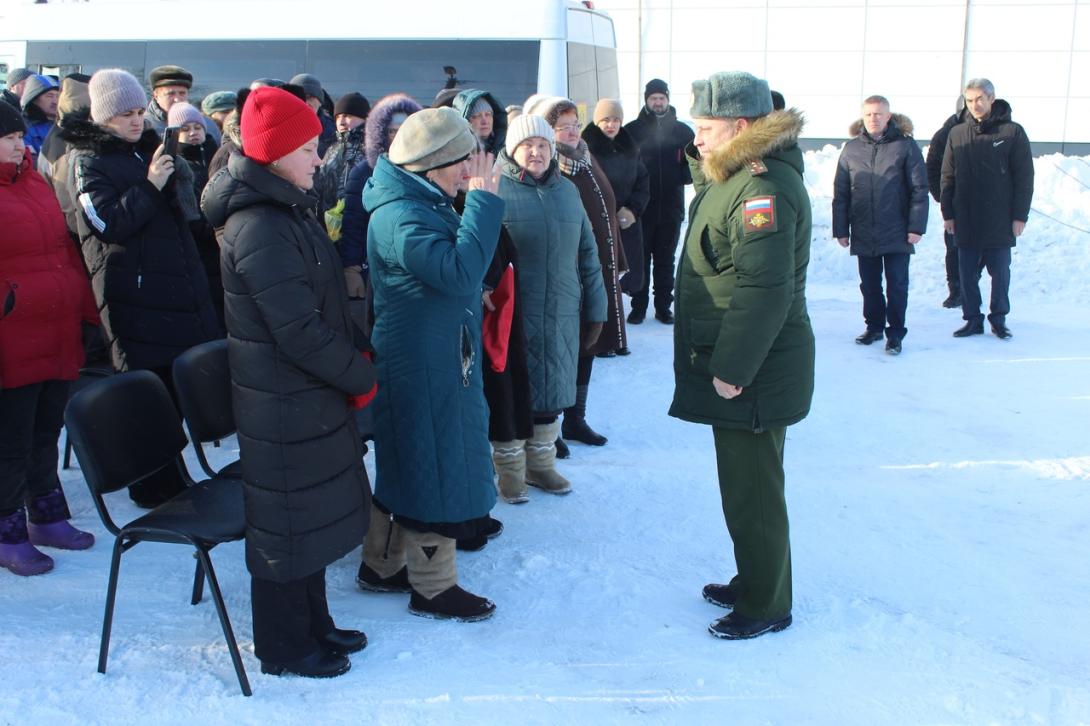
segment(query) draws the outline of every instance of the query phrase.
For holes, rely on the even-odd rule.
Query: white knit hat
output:
[[[507,155],[513,157],[515,149],[525,140],[532,137],[540,137],[549,142],[551,149],[551,155],[555,155],[556,148],[554,131],[543,116],[524,113],[511,121],[508,127],[505,144]]]

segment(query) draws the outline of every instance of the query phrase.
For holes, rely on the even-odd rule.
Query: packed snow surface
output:
[[[831,239],[829,206],[837,149],[807,153],[807,180],[815,207],[809,302],[818,344],[816,393],[810,418],[789,430],[786,457],[794,572],[794,626],[747,643],[715,640],[705,627],[724,612],[701,600],[701,586],[733,575],[733,555],[721,514],[710,429],[666,417],[672,391],[672,330],[653,320],[629,328],[631,357],[597,361],[587,418],[611,440],[602,449],[573,445],[573,458],[559,466],[575,485],[571,496],[555,497],[533,491],[529,504],[495,508],[506,530],[482,552],[458,555],[461,583],[499,605],[491,621],[462,625],[417,618],[407,613],[407,596],[363,594],[353,585],[359,551],[328,568],[329,600],[339,626],[365,629],[371,641],[346,676],[328,682],[263,676],[252,652],[249,580],[240,543],[218,547],[213,557],[254,690],[253,699],[241,697],[210,598],[188,605],[194,559],[183,547],[143,544],[124,556],[108,673],[95,673],[111,541],[98,520],[77,467],[61,473],[77,525],[95,532],[98,542],[90,552],[56,552],[56,570],[25,580],[0,571],[0,723],[391,723],[1077,724],[1090,722],[1090,566],[1090,315],[1090,158],[1039,157],[1034,212],[1014,254],[1010,342],[989,335],[954,340],[961,314],[938,306],[945,294],[941,223],[936,206],[914,261],[904,354],[896,358],[852,342],[863,326],[854,260]],[[110,498],[121,521],[138,513],[122,494]],[[231,439],[209,453],[224,464],[238,452]]]

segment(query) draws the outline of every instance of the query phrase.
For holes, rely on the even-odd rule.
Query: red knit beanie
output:
[[[260,87],[249,93],[242,110],[241,127],[242,145],[245,156],[262,165],[266,165],[291,153],[322,132],[322,126],[315,112],[302,100],[288,92],[276,87]]]

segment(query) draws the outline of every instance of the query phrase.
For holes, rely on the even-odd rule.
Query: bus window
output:
[[[568,77],[568,97],[576,104],[580,111],[580,122],[585,125],[588,121],[595,105],[599,99],[598,74],[596,55],[596,48],[592,45],[568,42],[567,47]]]

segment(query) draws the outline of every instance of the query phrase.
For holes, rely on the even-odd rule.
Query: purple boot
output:
[[[0,567],[5,567],[17,575],[26,576],[42,574],[53,569],[54,565],[53,559],[39,551],[29,542],[25,509],[20,509],[10,515],[0,518]]]
[[[58,488],[46,494],[31,500],[29,507],[29,524],[28,529],[29,539],[34,545],[67,550],[86,550],[94,544],[94,536],[90,533],[77,530],[69,524],[70,513],[62,490]]]

